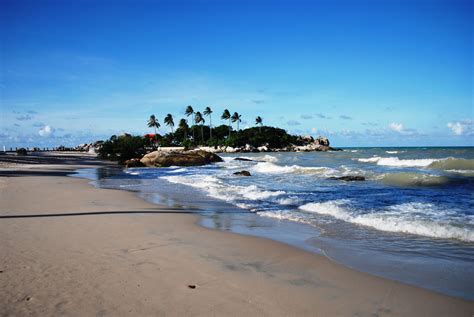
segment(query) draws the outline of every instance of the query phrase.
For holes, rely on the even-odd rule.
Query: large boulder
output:
[[[321,136],[319,136],[314,142],[318,145],[325,146],[329,146],[330,144],[329,139]]]
[[[204,165],[217,162],[223,162],[222,158],[217,155],[216,154],[200,150],[196,150],[194,151],[171,151],[167,152],[163,151],[155,151],[147,154],[139,161],[143,164],[148,167],[158,167],[181,166],[197,166]]]

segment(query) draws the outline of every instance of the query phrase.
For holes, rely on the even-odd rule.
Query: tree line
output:
[[[293,145],[303,145],[303,141],[300,137],[288,134],[284,129],[263,125],[263,120],[259,115],[255,120],[255,126],[241,130],[240,125],[243,116],[236,112],[232,115],[228,109],[224,110],[220,118],[227,123],[213,127],[212,120],[212,111],[211,107],[206,107],[203,112],[195,111],[192,106],[188,106],[183,114],[194,124],[189,125],[187,119],[181,118],[176,129],[174,119],[171,114],[167,114],[162,122],[170,128],[170,132],[161,136],[157,131],[161,126],[160,120],[154,115],[150,115],[147,124],[148,128],[153,128],[154,134],[149,134],[136,136],[125,134],[118,136],[114,135],[103,142],[99,152],[100,157],[123,162],[132,158],[140,158],[145,154],[161,146],[182,146],[187,149],[199,146],[209,146],[213,147],[222,146],[238,147],[242,148],[249,146],[256,148],[264,146],[270,149],[281,149]],[[207,117],[209,123],[205,125]]]
[[[222,138],[222,133],[218,133],[219,137],[214,140],[213,133],[220,132],[220,127],[212,127],[212,115],[213,111],[209,106],[204,109],[202,113],[199,111],[195,111],[191,105],[188,105],[184,112],[185,116],[191,119],[192,125],[190,126],[187,119],[183,118],[180,119],[178,125],[177,135],[175,135],[174,127],[175,125],[173,116],[169,112],[164,118],[163,123],[171,128],[171,134],[166,135],[167,137],[166,143],[174,143],[174,145],[182,144],[180,145],[221,145],[223,139],[230,140],[233,128],[232,123],[236,123],[236,132],[240,131],[240,124],[242,121],[242,115],[235,111],[232,115],[228,109],[224,110],[220,118],[223,120],[227,121],[228,133],[224,138]],[[157,131],[161,126],[158,118],[153,114],[151,114],[147,122],[147,126],[154,129],[154,136],[156,144],[157,143],[164,138],[157,133]],[[263,119],[258,115],[255,120],[255,124],[259,126],[260,133],[263,125]],[[209,123],[206,127],[209,136],[207,140],[205,138],[205,117],[208,117]],[[200,141],[196,136],[196,130],[200,130]]]

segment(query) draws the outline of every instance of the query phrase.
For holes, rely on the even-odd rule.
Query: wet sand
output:
[[[198,226],[198,217],[190,211],[167,208],[147,203],[130,192],[95,188],[85,180],[64,176],[77,168],[109,165],[93,158],[71,154],[58,156],[53,159],[26,157],[9,163],[0,155],[0,177],[0,284],[0,316],[7,316],[126,316],[186,316],[190,315],[277,316],[473,316],[474,303],[351,270],[318,255],[310,253],[270,240],[211,230]]]

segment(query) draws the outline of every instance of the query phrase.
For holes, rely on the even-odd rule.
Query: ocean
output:
[[[426,288],[442,293],[474,300],[474,147],[411,147],[406,148],[347,148],[339,152],[284,152],[221,154],[225,162],[199,167],[146,168],[79,170],[76,176],[91,178],[96,186],[135,191],[140,197],[155,203],[192,210],[201,215],[201,224],[210,228],[269,238],[326,256],[332,260],[357,270]],[[333,179],[341,176],[363,176],[366,181],[348,181]],[[232,173],[244,170],[249,171],[252,177],[238,176]]]

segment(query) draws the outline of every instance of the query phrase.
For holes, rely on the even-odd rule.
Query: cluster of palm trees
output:
[[[210,139],[212,139],[212,115],[213,111],[210,107],[206,107],[202,113],[199,111],[196,112],[191,105],[188,105],[185,110],[184,114],[188,117],[192,116],[191,117],[193,122],[197,125],[201,125],[201,130],[202,142],[204,142],[204,135],[203,126],[205,122],[204,116],[209,117],[209,123]],[[233,112],[232,116],[228,109],[225,109],[221,117],[222,120],[228,120],[229,136],[230,138],[232,127],[232,123],[236,123],[237,131],[241,130],[240,129],[241,115],[237,112]],[[158,120],[155,115],[151,115],[147,123],[149,128],[154,128],[155,136],[157,135],[156,129],[161,126]],[[189,126],[186,119],[182,118],[179,122],[178,127],[182,129],[184,132],[185,139],[187,139],[187,133],[189,129]],[[174,123],[173,116],[168,113],[164,119],[164,124],[170,127],[172,133],[173,133]],[[256,119],[255,124],[259,126],[260,132],[263,124],[263,120],[259,115]],[[193,140],[195,140],[195,132],[192,128]]]

